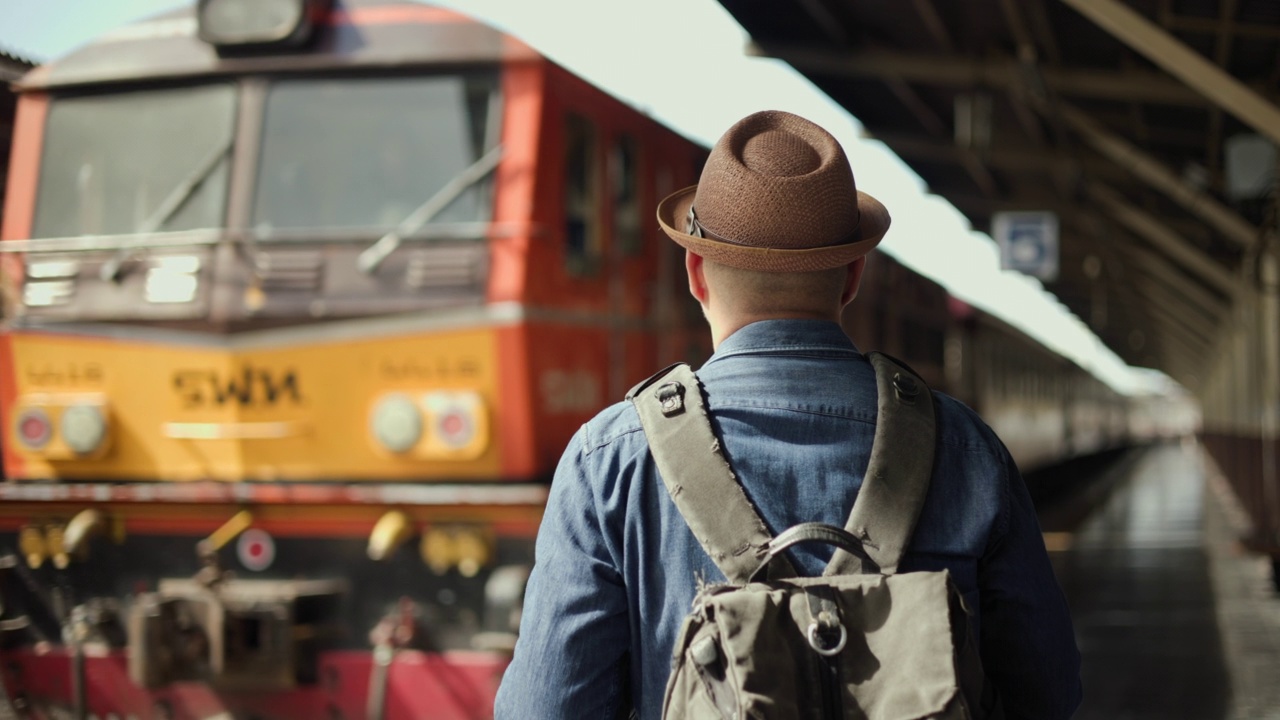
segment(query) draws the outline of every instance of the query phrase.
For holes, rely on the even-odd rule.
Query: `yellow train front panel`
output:
[[[484,327],[359,337],[316,331],[311,339],[294,331],[258,331],[250,340],[201,337],[186,343],[179,334],[130,338],[17,331],[0,338],[0,354],[10,367],[0,388],[6,407],[4,442],[8,477],[18,479],[219,480],[469,480],[501,477],[497,329]]]

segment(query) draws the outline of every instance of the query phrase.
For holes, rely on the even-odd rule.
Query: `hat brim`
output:
[[[658,220],[664,232],[676,243],[707,260],[742,269],[775,272],[801,272],[821,270],[846,265],[870,252],[883,238],[890,224],[890,217],[886,207],[871,195],[858,191],[858,198],[860,239],[853,242],[807,249],[780,249],[739,245],[706,237],[698,237],[676,229],[684,226],[689,209],[693,202],[697,186],[692,186],[673,193],[659,203],[657,211]]]

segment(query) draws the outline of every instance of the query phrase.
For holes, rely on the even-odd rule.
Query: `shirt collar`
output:
[[[725,356],[743,353],[757,353],[765,351],[791,351],[802,349],[823,351],[838,350],[860,352],[838,323],[824,320],[790,319],[762,320],[742,327],[723,340],[708,362],[712,362]]]

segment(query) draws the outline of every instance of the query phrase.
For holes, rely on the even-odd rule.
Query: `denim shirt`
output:
[[[536,544],[536,561],[528,583],[518,642],[496,698],[496,719],[613,718],[622,703],[633,702],[641,720],[659,720],[676,637],[701,580],[723,583],[724,577],[694,538],[668,495],[651,456],[635,409],[624,401],[605,410],[581,428],[569,444],[555,475]],[[1054,577],[1025,485],[1005,447],[976,414],[956,400],[938,394],[936,418],[938,433],[934,475],[916,530],[899,572],[948,568],[972,610],[985,671],[1001,695],[1007,718],[1067,719],[1080,703],[1079,658],[1066,602]],[[835,322],[772,319],[748,325],[727,338],[698,373],[727,456],[747,494],[773,534],[801,522],[818,521],[844,527],[869,462],[877,411],[875,372]],[[821,575],[831,548],[809,544],[787,551],[801,574]]]

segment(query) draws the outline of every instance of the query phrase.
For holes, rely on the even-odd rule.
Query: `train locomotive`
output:
[[[682,261],[656,238],[655,199],[695,180],[706,151],[547,61],[521,42],[447,10],[412,3],[207,0],[108,35],[21,78],[4,231],[4,268],[14,301],[0,343],[4,468],[0,529],[10,550],[5,569],[4,681],[13,700],[37,718],[57,707],[80,715],[155,717],[480,717],[486,713],[511,644],[548,478],[571,432],[637,376],[709,345],[681,286]]]
[[[696,181],[707,150],[559,67],[518,40],[449,10],[396,0],[200,0],[194,5],[113,32],[21,77],[0,242],[0,274],[8,300],[0,333],[0,600],[0,697],[23,717],[250,718],[480,718],[492,716],[492,698],[512,647],[547,484],[562,448],[578,426],[648,373],[678,359],[698,363],[711,349],[699,308],[687,295],[680,252],[660,236],[652,211],[660,197]],[[1128,442],[1124,401],[1079,369],[879,252],[846,324],[861,347],[886,349],[983,413],[1028,467]]]

